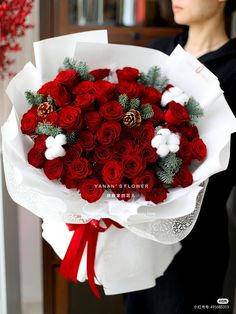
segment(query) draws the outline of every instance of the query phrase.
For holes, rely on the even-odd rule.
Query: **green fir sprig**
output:
[[[48,123],[45,123],[39,122],[36,128],[36,134],[44,134],[48,136],[51,136],[56,137],[58,135],[63,133],[63,132],[62,128],[58,127],[56,127]]]
[[[89,73],[89,69],[87,64],[85,63],[87,62],[79,61],[78,61],[72,58],[66,57],[63,63],[63,67],[62,70],[74,70],[80,74],[80,78],[81,80],[85,80],[94,81],[94,77],[90,74]]]
[[[33,91],[27,90],[25,93],[26,98],[28,102],[31,106],[37,106],[42,103],[46,101],[43,95],[37,93]]]
[[[204,115],[204,112],[202,108],[199,103],[194,98],[190,97],[185,107],[187,109],[190,119],[190,124],[196,124],[200,118]]]
[[[179,170],[181,166],[182,162],[182,160],[181,159],[177,157],[175,153],[170,153],[165,157],[160,159],[157,164],[156,170],[156,174],[159,179],[165,184],[171,184],[175,175]]]
[[[154,66],[150,68],[147,74],[143,72],[141,72],[138,82],[143,84],[146,86],[151,86],[155,88],[161,92],[163,92],[165,88],[168,83],[168,78],[162,75],[159,67],[155,66]]]

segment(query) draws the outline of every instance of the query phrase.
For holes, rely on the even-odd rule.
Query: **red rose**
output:
[[[133,178],[137,176],[145,167],[145,162],[136,154],[135,154],[128,156],[124,156],[123,161],[123,163],[124,175],[129,178]]]
[[[78,107],[84,109],[86,109],[90,107],[94,102],[96,98],[94,94],[86,93],[87,94],[83,94],[77,95],[77,96],[73,104],[74,107]]]
[[[91,74],[94,78],[96,80],[101,80],[108,76],[109,76],[110,73],[110,69],[106,69],[106,68],[104,69],[97,69],[89,72],[89,74]]]
[[[80,95],[83,94],[90,93],[94,93],[94,83],[91,81],[81,81],[83,82],[79,82],[75,87],[72,92],[74,94]]]
[[[205,144],[201,138],[194,138],[192,142],[191,143],[191,148],[192,158],[196,159],[200,161],[206,158],[207,153],[207,149]]]
[[[153,124],[149,121],[144,121],[141,126],[141,127],[136,129],[138,129],[138,142],[141,143],[145,144],[146,143],[151,143],[151,141],[154,136],[155,130]]]
[[[131,154],[132,154],[133,150],[134,150],[134,146],[132,141],[128,139],[123,139],[122,137],[116,144],[113,149],[114,157],[116,159],[121,160],[123,157],[124,156]]]
[[[125,182],[121,182],[120,184],[115,187],[111,189],[113,193],[114,193],[117,199],[120,200],[127,201],[132,198],[133,194],[132,189],[129,184]]]
[[[21,120],[21,130],[23,134],[32,135],[35,133],[35,129],[36,129],[38,123],[38,119],[36,115],[31,111],[29,110],[28,112],[24,114]]]
[[[96,177],[94,177],[87,179],[83,180],[79,187],[81,195],[81,197],[91,203],[95,202],[100,199],[105,190],[101,185],[99,181]]]
[[[85,113],[84,118],[86,124],[90,130],[90,131],[95,132],[97,130],[101,123],[101,117],[98,112],[94,111],[90,111]]]
[[[175,187],[180,186],[184,188],[189,186],[193,183],[193,179],[192,174],[189,170],[187,166],[183,165],[178,172],[174,177],[173,179],[172,186]]]
[[[122,180],[123,176],[123,169],[122,164],[115,160],[109,160],[104,166],[102,170],[102,172],[103,180],[104,180],[106,184],[111,185],[119,184]]]
[[[167,189],[164,187],[158,187],[154,186],[152,190],[149,192],[145,194],[145,200],[147,201],[151,201],[156,204],[163,202],[167,197]]]
[[[90,131],[86,130],[84,131],[82,131],[79,135],[79,136],[78,140],[79,142],[86,151],[88,151],[92,150],[95,146],[95,140],[94,136]]]
[[[123,69],[119,69],[116,71],[119,82],[122,81],[126,81],[130,82],[137,81],[137,78],[138,80],[140,74],[138,69],[130,67],[124,67]]]
[[[59,73],[58,74],[55,79],[57,82],[66,86],[70,89],[72,89],[78,81],[79,77],[79,73],[72,69],[73,70],[64,70]]]
[[[45,122],[53,125],[57,125],[58,121],[58,113],[56,112],[52,112],[48,114],[47,115],[44,119]]]
[[[140,95],[140,91],[139,86],[137,83],[132,83],[124,81],[121,81],[116,87],[118,94],[125,94],[130,98],[136,98]]]
[[[28,155],[28,160],[29,164],[35,167],[36,168],[42,168],[46,159],[43,153],[38,151],[34,146],[29,152]]]
[[[114,143],[114,142],[118,141],[121,131],[121,127],[119,123],[115,121],[106,121],[108,122],[104,122],[98,130],[97,133],[97,138],[100,143],[104,145],[109,145]]]
[[[161,99],[162,95],[156,88],[149,86],[151,87],[146,87],[145,90],[145,96],[148,101],[149,102],[155,104],[159,104]]]
[[[45,135],[38,135],[35,141],[34,146],[34,147],[38,152],[43,153],[45,152],[46,148],[46,142],[47,136]]]
[[[165,119],[168,124],[176,126],[180,125],[182,123],[189,122],[190,120],[188,113],[188,112],[185,107],[180,104],[173,101],[170,101],[168,109],[165,114]]]
[[[83,151],[82,147],[80,143],[78,143],[70,145],[66,151],[66,155],[65,155],[63,160],[66,165],[70,164],[77,160],[77,159],[81,157]]]
[[[68,173],[64,175],[61,179],[61,183],[66,186],[67,189],[78,189],[79,185],[81,182],[81,180],[77,179],[71,178],[69,174]]]
[[[152,108],[154,113],[153,117],[149,119],[149,122],[151,122],[155,125],[154,126],[160,125],[159,124],[164,121],[164,114],[162,110],[158,107],[155,105],[151,105]]]
[[[92,174],[92,167],[90,162],[85,158],[82,157],[77,159],[74,162],[68,165],[68,170],[70,174],[71,178],[76,179],[83,179]]]
[[[115,88],[115,84],[107,81],[101,80],[95,82],[96,98],[98,104],[100,105],[106,103],[111,100],[113,99],[114,95]]]
[[[114,120],[118,121],[124,118],[125,112],[123,107],[119,102],[115,101],[111,101],[107,103],[106,103],[100,107],[99,114],[107,120]]]
[[[183,164],[187,165],[191,163],[192,159],[191,152],[191,145],[186,138],[182,136],[180,140],[179,151],[177,153],[177,157],[181,158],[182,160],[182,164]]]
[[[198,129],[195,125],[191,125],[187,126],[186,125],[182,125],[182,127],[181,125],[179,129],[178,133],[179,132],[184,136],[190,141],[192,141],[195,137],[199,137]]]
[[[113,83],[103,80],[99,80],[94,83],[94,86],[96,93],[103,92],[101,93],[109,94],[113,92],[114,92],[116,85]]]
[[[95,151],[94,158],[94,160],[95,162],[103,164],[104,163],[111,159],[112,159],[113,154],[111,148],[108,146],[98,146]]]
[[[153,187],[155,182],[155,178],[154,174],[150,171],[145,171],[143,172],[134,178],[133,179],[132,181],[135,186],[136,191],[145,195],[146,193],[151,191]]]
[[[49,94],[55,101],[57,106],[63,106],[71,102],[71,96],[70,94],[63,85],[60,84],[56,81],[51,81],[46,83],[36,92],[40,94],[41,94],[45,97],[47,97]]]
[[[61,109],[59,113],[59,118],[58,120],[59,126],[66,130],[74,131],[78,131],[78,129],[81,125],[81,112],[79,108],[76,109],[71,106],[66,106]]]
[[[155,149],[149,144],[145,144],[140,146],[138,151],[141,158],[147,162],[148,163],[152,163],[157,161],[158,157],[157,152],[156,154],[156,149]]]
[[[43,168],[44,170],[45,175],[51,180],[59,179],[63,173],[63,163],[62,158],[55,158],[57,159],[50,160],[46,160],[46,161]]]

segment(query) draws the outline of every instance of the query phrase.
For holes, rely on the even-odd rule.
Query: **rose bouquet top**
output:
[[[58,180],[68,188],[78,190],[82,198],[91,203],[98,201],[106,190],[110,191],[109,195],[121,200],[127,201],[135,197],[135,193],[141,194],[146,201],[150,201],[156,204],[164,201],[167,197],[168,187],[189,187],[193,182],[192,174],[189,168],[193,160],[202,161],[206,156],[206,147],[199,135],[196,124],[203,113],[199,103],[185,94],[182,90],[169,84],[167,78],[163,77],[158,67],[151,67],[147,73],[142,73],[137,69],[129,66],[115,70],[118,80],[115,84],[110,77],[110,69],[95,69],[90,71],[86,63],[66,58],[63,67],[54,79],[44,84],[36,92],[26,91],[26,97],[31,107],[23,116],[21,120],[21,129],[24,134],[31,136],[34,143],[28,154],[28,163],[37,168],[42,168],[49,180]]]

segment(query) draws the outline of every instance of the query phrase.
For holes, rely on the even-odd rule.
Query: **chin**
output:
[[[174,16],[174,20],[177,24],[184,25],[189,25],[189,21],[190,23],[189,19],[186,18],[186,17],[179,15],[181,14],[177,14]]]

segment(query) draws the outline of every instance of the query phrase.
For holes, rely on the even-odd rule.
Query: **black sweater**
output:
[[[231,190],[236,183],[236,137],[234,133],[231,140],[231,153],[230,162],[227,170],[220,173],[216,174],[210,178],[198,220],[192,232],[182,242],[183,247],[174,261],[175,264],[178,260],[187,274],[189,269],[192,275],[192,270],[201,268],[201,271],[212,272],[212,276],[217,276],[224,275],[228,260],[228,239],[227,220],[226,203]],[[225,98],[236,116],[236,39],[232,39],[216,51],[210,52],[200,57],[199,60],[201,62],[218,77],[221,87],[224,91]],[[167,37],[158,39],[151,44],[151,47],[159,50],[169,55],[178,44],[184,46],[187,40],[188,32],[184,32],[176,37]],[[191,270],[187,267],[191,262]],[[196,276],[200,273],[196,270]],[[227,121],[222,121],[222,123],[227,123]]]

